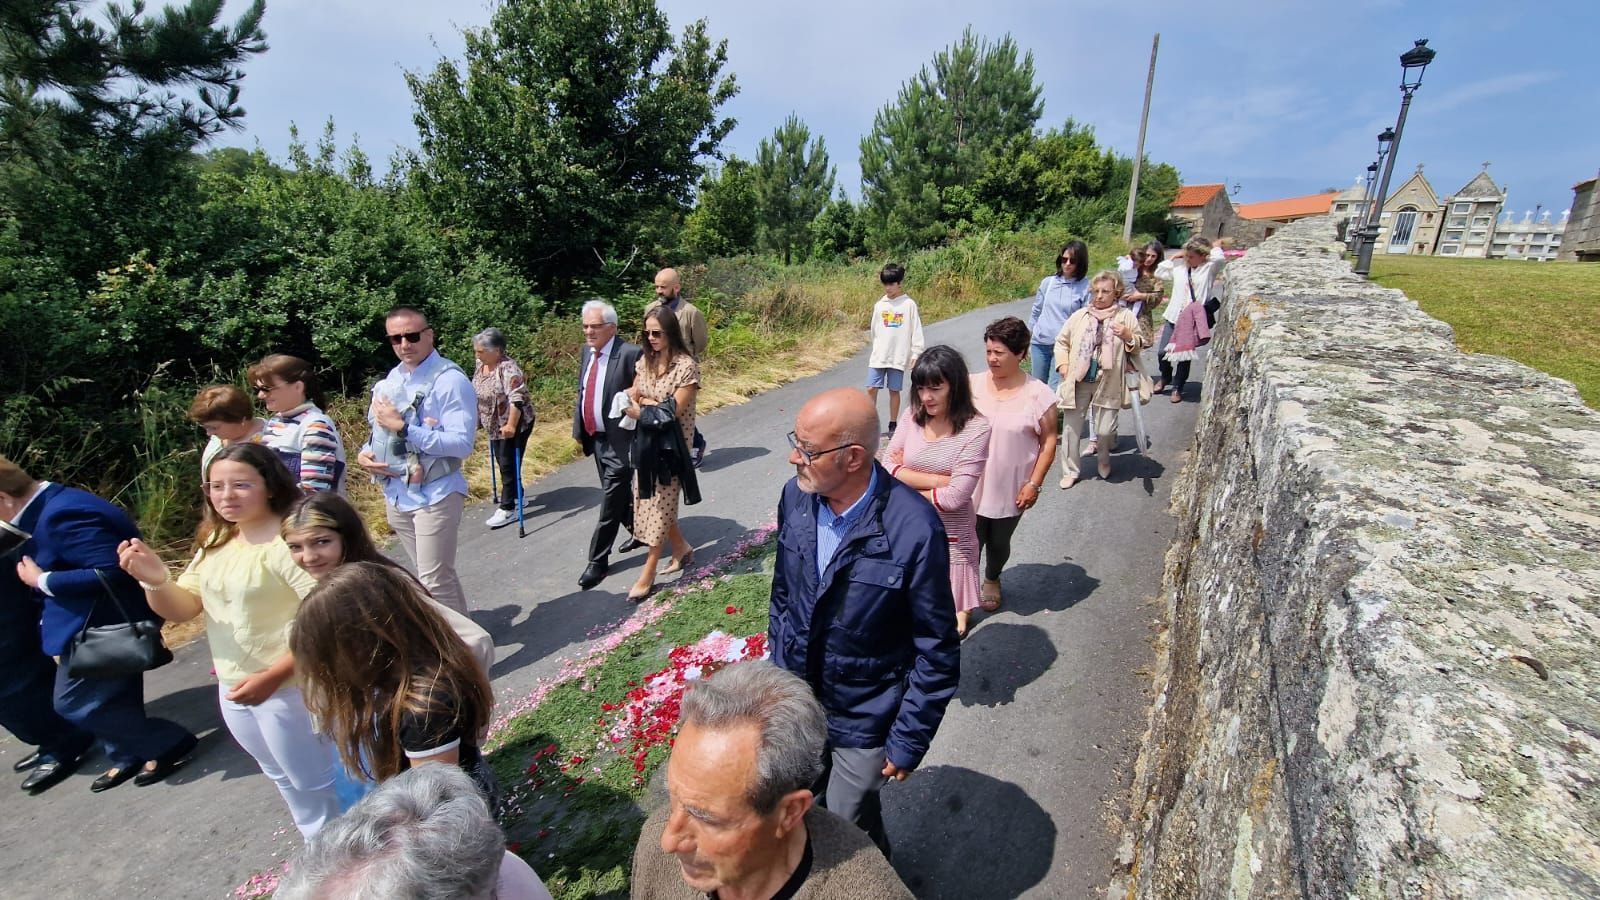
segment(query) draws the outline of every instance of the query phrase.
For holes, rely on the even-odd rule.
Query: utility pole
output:
[[[1133,167],[1123,231],[1123,240],[1126,244],[1131,241],[1135,204],[1142,166],[1143,154],[1159,41],[1159,33],[1155,33],[1153,40],[1136,151],[1133,161]]]

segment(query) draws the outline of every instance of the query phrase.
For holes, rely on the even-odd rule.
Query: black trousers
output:
[[[589,553],[590,563],[606,563],[615,542],[619,528],[625,528],[631,533],[633,526],[633,509],[632,482],[634,471],[603,437],[597,435],[593,444],[595,461],[603,494],[599,520],[593,533]]]
[[[1178,362],[1175,367],[1166,357],[1165,348],[1171,340],[1174,327],[1170,322],[1164,325],[1158,345],[1159,363],[1159,370],[1162,381],[1171,386],[1175,392],[1181,394],[1190,377],[1191,361],[1187,360]]]
[[[498,505],[501,510],[515,511],[520,481],[520,472],[517,465],[517,458],[525,449],[532,430],[520,432],[510,439],[490,439],[489,444],[490,455],[499,472],[499,496]]]
[[[43,756],[58,761],[73,758],[85,751],[93,742],[93,736],[61,716],[54,708],[54,693],[58,666],[40,651],[0,664],[0,725],[22,742],[37,747]]]
[[[984,578],[990,581],[998,581],[1001,573],[1012,552],[1011,544],[1013,536],[1021,520],[1021,516],[994,519],[982,516],[976,516],[976,532],[981,550],[986,554]]]
[[[137,766],[160,757],[175,749],[179,743],[193,736],[188,730],[168,720],[146,716],[144,704],[143,673],[109,678],[78,679],[68,677],[67,670],[71,652],[70,646],[63,652],[54,685],[54,708],[61,716],[100,740],[107,755],[116,767]]]

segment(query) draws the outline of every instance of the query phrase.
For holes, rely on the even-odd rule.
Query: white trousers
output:
[[[402,513],[388,504],[386,518],[416,567],[418,578],[436,601],[463,614],[468,613],[468,605],[456,569],[457,547],[465,497],[458,493],[451,493],[438,503]]]
[[[330,740],[314,731],[312,718],[297,687],[283,687],[257,706],[248,706],[227,700],[228,686],[218,686],[222,717],[233,737],[257,762],[264,774],[275,783],[288,806],[298,830],[307,840],[339,814],[339,802],[335,791],[334,752]]]

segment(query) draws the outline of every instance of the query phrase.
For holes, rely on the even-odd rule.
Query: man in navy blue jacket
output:
[[[42,768],[51,783],[67,776],[77,767],[93,743],[93,737],[62,718],[53,708],[53,688],[57,666],[42,650],[39,627],[43,607],[34,594],[16,575],[15,567],[24,552],[29,552],[30,540],[0,556],[0,725],[22,742],[38,748],[13,762],[13,770],[18,772]]]
[[[137,583],[117,566],[117,544],[139,535],[128,515],[103,499],[84,491],[37,480],[9,460],[0,456],[0,516],[32,536],[14,567],[15,578],[31,589],[42,610],[36,626],[44,654],[61,658],[54,677],[54,711],[73,725],[102,742],[113,767],[94,781],[90,790],[101,792],[133,778],[139,785],[161,780],[177,767],[197,745],[195,736],[172,722],[145,716],[142,674],[90,679],[68,677],[72,639],[83,627],[137,620],[160,621],[148,606]],[[66,778],[78,760],[54,759],[55,765],[40,764],[22,787],[38,792]]]
[[[801,409],[789,438],[797,474],[784,488],[779,510],[777,559],[771,595],[769,645],[774,662],[809,681],[827,713],[829,735],[828,768],[818,789],[826,808],[860,826],[888,853],[878,793],[888,778],[903,780],[923,759],[959,682],[959,647],[950,582],[947,535],[933,506],[874,462],[879,440],[878,412],[864,392],[841,388],[816,396]]]

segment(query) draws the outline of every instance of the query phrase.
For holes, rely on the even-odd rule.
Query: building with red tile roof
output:
[[[1166,237],[1167,244],[1174,246],[1180,245],[1190,237],[1204,237],[1213,241],[1223,237],[1237,237],[1239,219],[1222,184],[1181,185],[1170,209],[1175,225]]]
[[[1237,209],[1238,215],[1244,219],[1272,221],[1285,224],[1303,218],[1328,214],[1335,199],[1340,196],[1340,192],[1328,192],[1316,194],[1241,205]]]

